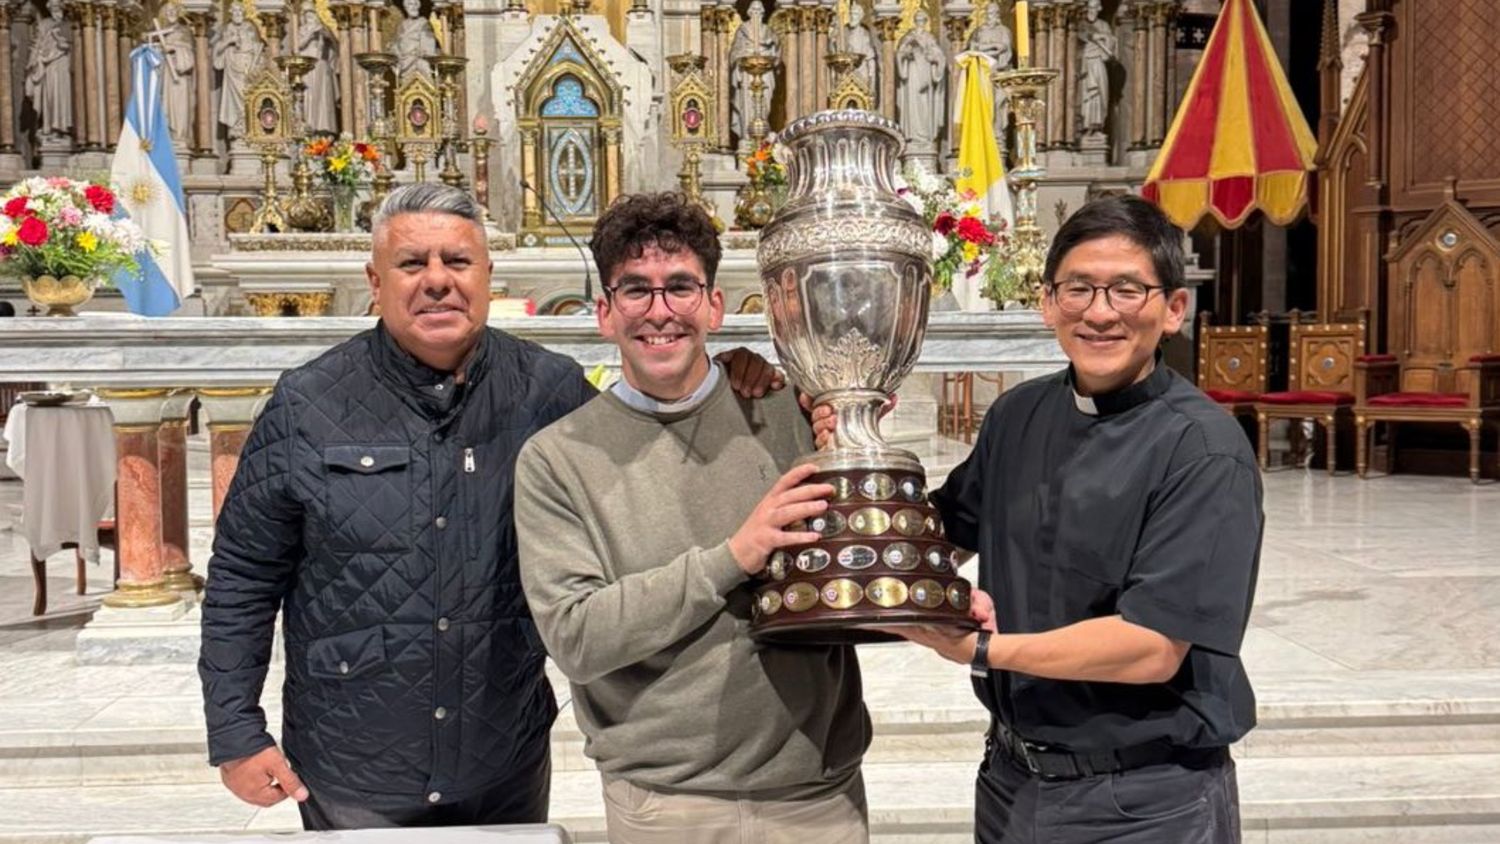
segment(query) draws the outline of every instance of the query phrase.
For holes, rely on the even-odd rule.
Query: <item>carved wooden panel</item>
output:
[[[1267,391],[1268,371],[1267,363],[1268,331],[1266,325],[1217,327],[1201,323],[1198,329],[1199,341],[1198,384],[1202,390],[1224,390],[1262,393]]]
[[[1392,283],[1390,351],[1398,355],[1402,365],[1402,389],[1410,391],[1466,392],[1469,388],[1466,366],[1473,355],[1492,354],[1500,341],[1500,242],[1460,204],[1450,200],[1406,234],[1391,255]]]
[[[1319,151],[1318,268],[1318,307],[1333,320],[1352,320],[1365,311],[1378,326],[1382,307],[1380,292],[1384,274],[1380,215],[1375,210],[1378,195],[1370,185],[1369,120],[1369,78],[1361,75],[1347,109],[1325,148]]]
[[[1334,391],[1354,393],[1353,376],[1355,359],[1365,352],[1365,326],[1359,322],[1321,325],[1296,325],[1292,326],[1290,372],[1292,390]]]

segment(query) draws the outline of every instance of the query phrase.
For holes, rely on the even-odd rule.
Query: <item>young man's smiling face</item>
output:
[[[621,351],[623,375],[632,387],[662,401],[678,400],[693,392],[708,374],[707,336],[723,324],[724,310],[722,291],[710,287],[701,258],[686,246],[667,252],[654,243],[647,243],[638,257],[627,259],[615,267],[598,302],[597,317],[601,335],[617,344]]]

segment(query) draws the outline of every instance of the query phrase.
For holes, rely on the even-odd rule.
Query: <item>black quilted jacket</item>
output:
[[[514,458],[526,438],[595,394],[574,361],[497,331],[487,331],[461,385],[411,359],[379,324],[283,376],[251,433],[219,518],[204,598],[200,663],[211,761],[216,764],[253,753],[273,743],[259,700],[268,667],[277,610],[282,609],[286,662],[282,740],[296,770],[306,778],[367,792],[453,799],[524,773],[544,751],[556,708],[543,668],[544,654],[520,588],[512,511]]]

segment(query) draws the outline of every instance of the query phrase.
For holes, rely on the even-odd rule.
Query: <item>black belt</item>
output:
[[[1002,753],[1018,766],[1043,779],[1067,780],[1120,772],[1153,765],[1171,763],[1201,765],[1214,762],[1223,757],[1226,748],[1189,749],[1158,742],[1143,744],[1116,750],[1079,753],[1025,740],[995,720],[987,737],[987,756],[991,758]]]

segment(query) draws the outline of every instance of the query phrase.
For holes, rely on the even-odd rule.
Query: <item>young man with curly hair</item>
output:
[[[603,777],[608,837],[615,844],[670,842],[867,842],[867,811],[859,765],[871,735],[852,647],[762,648],[747,636],[752,597],[746,585],[777,548],[818,538],[786,527],[826,509],[827,485],[801,486],[811,467],[790,468],[797,456],[812,449],[811,432],[789,391],[743,400],[727,389],[726,376],[705,352],[706,337],[723,323],[724,300],[713,279],[722,253],[712,222],[701,209],[677,193],[625,196],[600,218],[590,245],[605,285],[597,310],[600,333],[620,348],[623,377],[613,388],[535,436],[519,454],[516,510],[523,588],[547,650],[571,682],[576,719]]]

